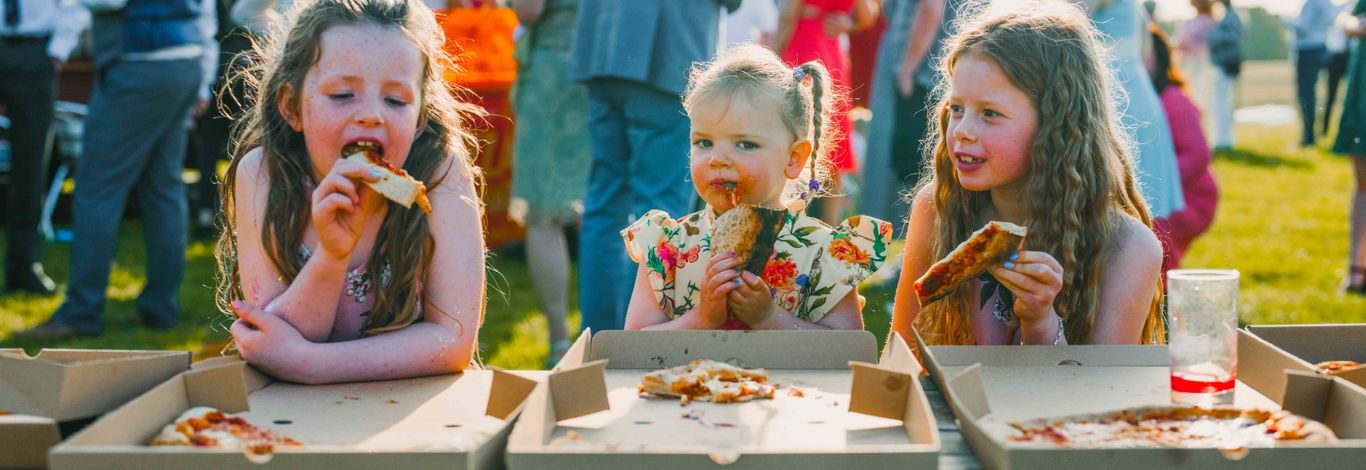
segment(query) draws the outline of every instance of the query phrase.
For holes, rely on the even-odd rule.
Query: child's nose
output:
[[[957,125],[953,128],[953,136],[955,140],[966,142],[973,142],[977,140],[977,130],[973,119],[967,118],[958,121]]]
[[[354,122],[363,126],[372,127],[382,125],[384,121],[382,110],[382,106],[377,102],[368,102],[359,108],[353,118]]]

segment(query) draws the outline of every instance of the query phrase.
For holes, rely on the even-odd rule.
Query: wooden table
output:
[[[921,377],[921,382],[934,415],[942,444],[939,460],[939,469],[979,469],[983,467],[973,453],[960,431],[956,419],[948,405],[943,394],[938,388],[936,383],[930,377]]]

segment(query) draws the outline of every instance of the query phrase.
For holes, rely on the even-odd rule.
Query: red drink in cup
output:
[[[1174,403],[1205,405],[1232,404],[1237,365],[1237,298],[1239,274],[1236,270],[1182,270],[1168,271],[1169,349],[1172,399]]]

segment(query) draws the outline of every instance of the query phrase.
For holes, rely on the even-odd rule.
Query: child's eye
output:
[[[403,106],[408,104],[406,101],[400,98],[393,97],[385,98],[386,103],[392,106],[398,107]]]
[[[963,107],[960,105],[950,104],[948,107],[951,114],[955,116],[961,116],[963,113]]]
[[[354,95],[349,92],[342,92],[340,93],[332,93],[327,95],[332,99],[337,100],[344,100],[352,98]]]
[[[984,116],[990,118],[994,118],[1003,116],[1003,115],[993,110],[989,109],[988,109],[983,112]]]
[[[703,149],[707,149],[711,148],[713,144],[711,140],[707,139],[697,139],[693,141],[693,146]]]
[[[743,150],[754,150],[759,148],[761,146],[751,141],[743,140],[736,143],[737,147]]]

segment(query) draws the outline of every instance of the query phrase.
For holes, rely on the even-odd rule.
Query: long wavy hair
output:
[[[424,59],[418,131],[403,169],[430,188],[438,188],[453,171],[477,181],[479,174],[471,159],[475,140],[466,125],[485,114],[479,107],[456,99],[456,91],[443,78],[455,68],[443,46],[444,35],[431,10],[419,0],[315,0],[298,2],[286,16],[287,30],[274,31],[258,40],[242,61],[247,66],[233,72],[232,79],[243,83],[248,106],[234,126],[230,165],[220,187],[224,209],[221,213],[223,230],[216,247],[218,274],[215,296],[218,309],[230,315],[229,302],[245,297],[238,272],[235,215],[235,181],[240,162],[249,151],[260,147],[269,182],[268,199],[260,234],[265,252],[285,283],[292,283],[305,263],[299,256],[305,231],[311,219],[311,192],[317,183],[302,133],[294,131],[283,118],[277,96],[285,90],[285,103],[298,115],[305,76],[320,58],[322,32],[339,25],[374,24],[401,32],[416,46]],[[420,319],[421,281],[429,270],[433,249],[427,219],[417,207],[406,209],[390,201],[365,270],[378,278],[387,268],[389,280],[373,279],[376,301],[361,332],[367,336],[400,329]]]
[[[1038,127],[1030,146],[1025,203],[1028,232],[1023,249],[1046,252],[1056,257],[1064,269],[1063,287],[1053,305],[1064,322],[1068,343],[1088,344],[1099,305],[1101,270],[1124,216],[1132,216],[1151,228],[1151,217],[1135,181],[1130,138],[1119,122],[1115,103],[1123,98],[1106,64],[1106,51],[1088,17],[1076,6],[1059,0],[1012,5],[1009,10],[990,9],[964,19],[940,66],[944,77],[952,77],[957,61],[967,56],[996,63],[1011,83],[1029,97],[1038,117]],[[949,80],[943,80],[936,91],[938,100],[934,110],[932,156],[925,169],[935,176],[921,184],[931,186],[937,217],[930,247],[934,259],[942,258],[984,223],[981,212],[990,202],[990,192],[971,192],[959,185],[950,153],[948,96]],[[916,328],[931,344],[974,344],[970,323],[971,289],[965,285],[953,291],[948,299],[925,306],[916,318]],[[1155,277],[1158,290],[1151,303],[1141,342],[1162,343],[1164,336],[1160,312],[1161,285]]]
[[[807,177],[789,181],[784,190],[784,197],[794,197],[809,187],[806,182],[812,179],[824,183],[829,181],[831,170],[828,156],[830,147],[838,137],[839,128],[831,123],[832,112],[842,103],[843,91],[835,86],[826,67],[819,61],[806,62],[795,68],[789,67],[771,50],[754,44],[743,43],[725,50],[712,62],[697,65],[691,70],[689,84],[683,96],[684,109],[690,114],[700,102],[713,97],[728,99],[769,99],[778,104],[781,111],[780,118],[794,139],[808,139],[813,143],[808,168],[802,172]]]

